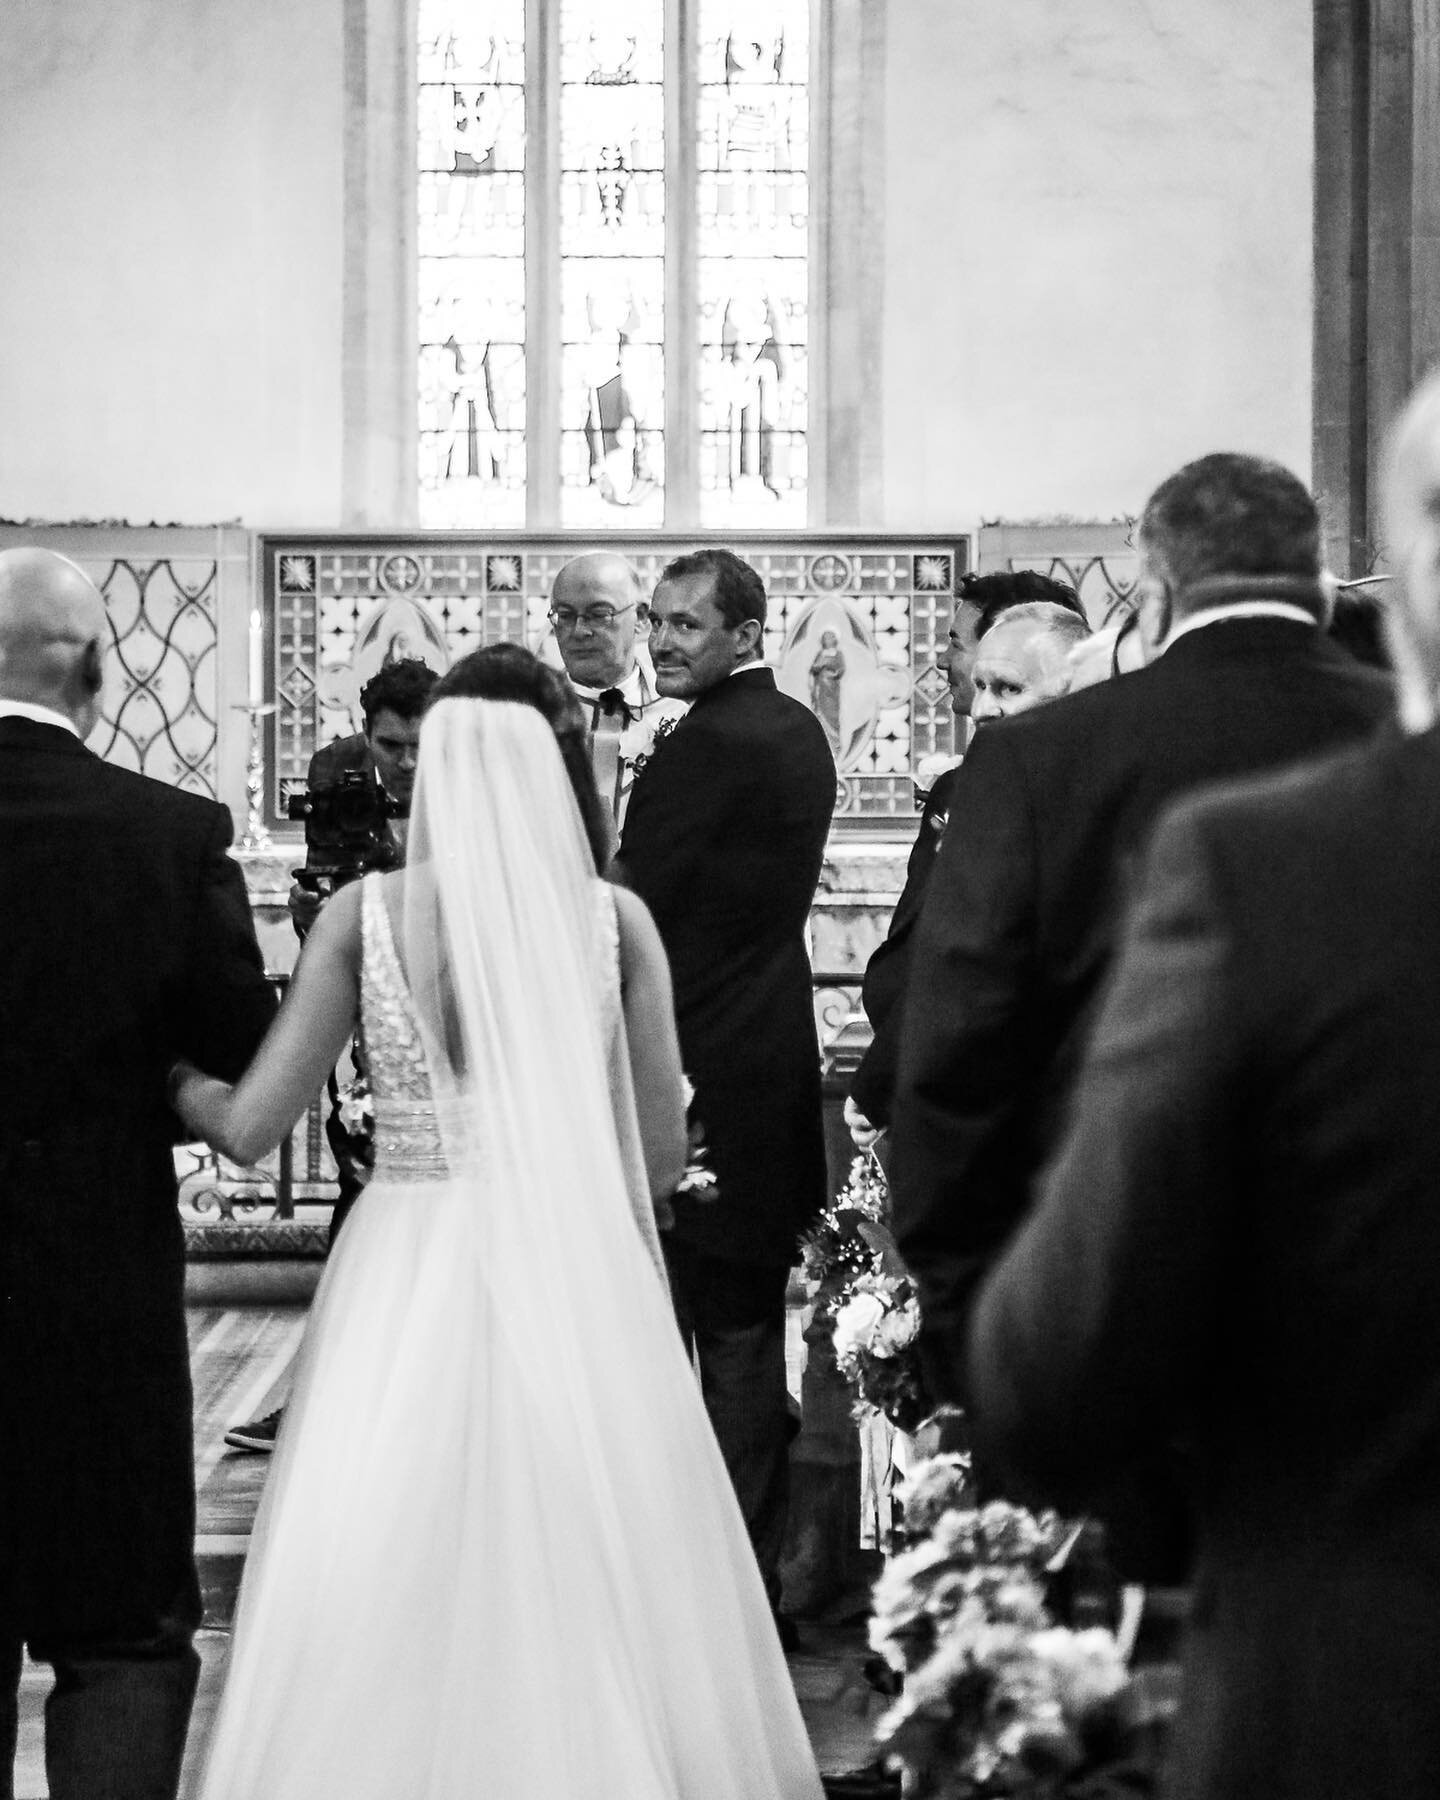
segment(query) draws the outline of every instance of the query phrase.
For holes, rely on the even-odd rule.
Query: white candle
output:
[[[250,613],[248,703],[257,706],[263,702],[263,619],[259,608]]]

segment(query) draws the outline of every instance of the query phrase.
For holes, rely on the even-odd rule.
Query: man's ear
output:
[[[1162,646],[1175,622],[1173,588],[1168,580],[1152,573],[1149,579],[1142,583],[1138,592],[1137,629],[1147,648],[1147,659]]]
[[[104,652],[98,639],[92,639],[85,645],[80,662],[80,673],[82,685],[86,693],[93,698],[101,692],[104,682]]]
[[[747,661],[759,654],[763,630],[761,623],[754,619],[746,619],[737,629],[736,641],[739,654],[738,661]]]

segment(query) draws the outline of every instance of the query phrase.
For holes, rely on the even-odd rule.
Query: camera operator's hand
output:
[[[304,939],[314,925],[324,904],[325,896],[295,881],[291,886],[287,898],[287,904],[297,935]]]

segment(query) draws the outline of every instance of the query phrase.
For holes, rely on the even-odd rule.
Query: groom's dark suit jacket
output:
[[[704,1127],[720,1199],[677,1204],[674,1235],[712,1254],[744,1263],[789,1264],[798,1234],[826,1200],[818,1050],[805,934],[835,802],[836,771],[823,727],[806,706],[778,692],[768,668],[730,676],[700,696],[634,784],[616,872],[648,903],[671,963],[683,1064],[696,1089],[694,1113]]]
[[[1192,800],[1162,825],[1076,1092],[1072,1128],[1027,1224],[978,1300],[969,1366],[980,1447],[1056,1504],[1082,1506],[1096,1486],[1176,1433],[1190,1437],[1198,1470],[1199,1546],[1170,1786],[1176,1800],[1434,1800],[1440,1785],[1440,1285],[1440,729],[1409,740],[1394,733],[1318,767]]]
[[[956,776],[949,820],[915,936],[894,1108],[891,1177],[900,1247],[922,1287],[922,1358],[936,1394],[963,1399],[962,1339],[976,1284],[1027,1210],[1031,1183],[1053,1144],[1098,983],[1108,965],[1124,896],[1154,821],[1168,801],[1205,783],[1293,763],[1370,734],[1393,709],[1389,678],[1360,664],[1308,625],[1274,616],[1209,623],[1180,638],[1151,666],[980,730]]]
[[[958,766],[942,774],[926,797],[916,838],[908,860],[906,879],[883,940],[867,961],[861,998],[873,1031],[872,1042],[851,1078],[851,1097],[861,1112],[876,1126],[889,1125],[904,1014],[903,1001],[918,922],[948,816]]]
[[[274,1015],[239,870],[225,853],[232,829],[226,808],[105,763],[58,726],[0,717],[0,1258],[0,1624],[41,1642],[143,1637],[159,1616],[195,1612],[191,1395],[183,1301],[183,1245],[171,1151],[177,1125],[165,1104],[165,1072],[177,1054],[231,1080],[241,1073]]]

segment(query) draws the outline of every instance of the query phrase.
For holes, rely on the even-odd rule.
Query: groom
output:
[[[788,1446],[792,1431],[785,1365],[785,1295],[798,1235],[826,1200],[819,1061],[805,934],[835,800],[835,769],[824,730],[810,709],[782,694],[759,657],[767,600],[759,574],[729,550],[706,549],[678,558],[665,568],[652,600],[652,650],[660,693],[693,702],[690,712],[656,748],[633,791],[615,874],[649,905],[670,959],[683,1061],[695,1089],[693,1115],[704,1129],[719,1197],[677,1202],[666,1254],[680,1327],[698,1360],[704,1397],[772,1602],[779,1612],[778,1566],[788,1505]]]
[[[108,622],[99,593],[76,565],[43,549],[0,552],[0,988],[0,1795],[11,1795],[22,1650],[53,1666],[56,1684],[45,1706],[48,1791],[62,1800],[164,1800],[175,1794],[199,1663],[190,1641],[201,1612],[192,1548],[195,1520],[190,1378],[183,1301],[183,1253],[165,1088],[167,1068],[181,1054],[227,1080],[241,1074],[274,1014],[238,866],[225,854],[232,828],[225,807],[103,762],[83,744],[98,720]]]

